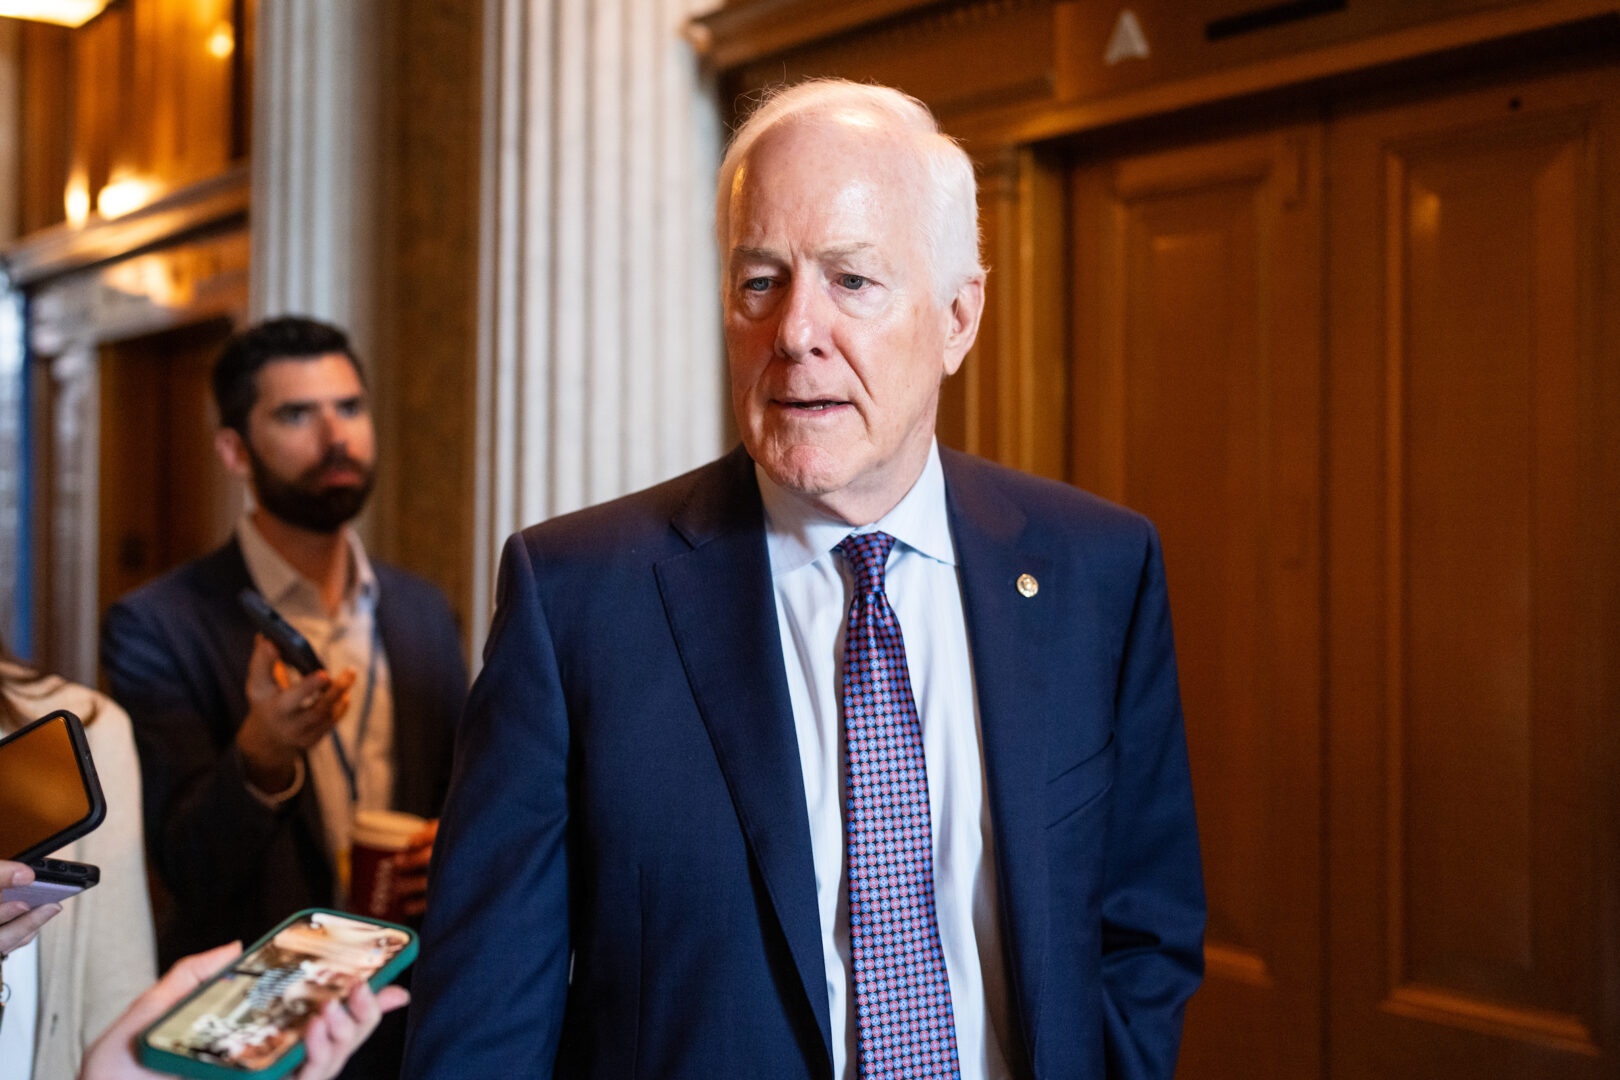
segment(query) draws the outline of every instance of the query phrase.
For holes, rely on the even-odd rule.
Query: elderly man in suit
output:
[[[1163,570],[1155,531],[1143,518],[1076,490],[936,447],[938,390],[972,346],[983,305],[972,166],[918,102],[892,90],[827,80],[790,88],[764,103],[737,134],[721,169],[717,207],[731,391],[743,446],[714,463],[640,494],[533,527],[508,542],[486,662],[458,736],[457,766],[432,874],[407,1077],[1170,1077],[1185,1004],[1200,979],[1204,902]]]

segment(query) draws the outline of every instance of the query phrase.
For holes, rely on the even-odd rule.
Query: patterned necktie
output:
[[[949,984],[936,922],[928,793],[919,718],[914,702],[900,627],[884,591],[885,564],[896,538],[880,532],[848,536],[838,547],[853,568],[857,588],[846,631],[843,700],[847,777],[846,833],[850,903],[850,939],[859,1042],[859,1076],[864,1080],[960,1076]]]

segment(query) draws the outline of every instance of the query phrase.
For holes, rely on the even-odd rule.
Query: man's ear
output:
[[[982,272],[968,279],[959,287],[946,312],[947,322],[944,356],[944,373],[947,378],[956,372],[976,340],[985,302],[984,286],[985,278]]]
[[[247,447],[242,435],[231,427],[221,427],[216,431],[214,443],[217,454],[228,472],[245,483],[251,483],[252,470]]]

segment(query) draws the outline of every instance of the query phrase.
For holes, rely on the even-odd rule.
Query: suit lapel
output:
[[[831,1037],[813,862],[801,766],[783,660],[760,502],[750,460],[739,448],[705,473],[671,523],[693,548],[658,562],[655,571],[670,627],[749,846],[778,919],[831,1063]]]
[[[1040,688],[1050,683],[1038,646],[1042,635],[1042,602],[1051,603],[1050,594],[1025,597],[1017,589],[1019,575],[1030,572],[1039,582],[1048,563],[1022,543],[1025,515],[997,489],[985,466],[964,455],[942,450],[950,524],[959,562],[965,617],[973,660],[998,873],[999,899],[1010,972],[1029,1061],[1033,1056],[1044,968],[1049,913],[1048,863],[1042,810],[1046,769],[1045,723],[1055,704],[1040,697]]]

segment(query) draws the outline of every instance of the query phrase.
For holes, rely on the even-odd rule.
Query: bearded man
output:
[[[125,596],[107,612],[100,652],[112,694],[131,714],[141,760],[149,857],[173,902],[158,931],[161,962],[231,939],[253,940],[296,909],[342,904],[351,826],[357,810],[396,809],[434,818],[447,789],[454,727],[464,701],[467,677],[455,620],[441,591],[419,578],[369,559],[349,523],[364,506],[375,472],[375,442],[364,377],[346,335],[338,328],[306,318],[282,317],[257,324],[229,340],[212,372],[220,423],[215,446],[227,470],[247,484],[254,498],[225,546]],[[304,677],[280,664],[274,646],[257,635],[239,600],[243,589],[255,589],[312,644],[325,669]],[[406,860],[419,909],[432,838],[426,829]]]

